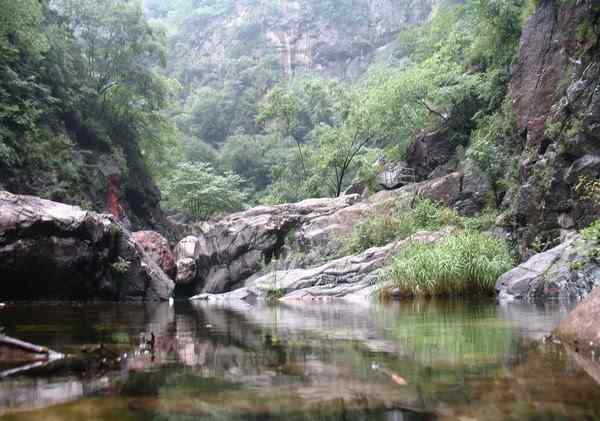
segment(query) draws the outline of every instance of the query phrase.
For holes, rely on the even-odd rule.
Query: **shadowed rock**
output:
[[[70,299],[144,300],[165,300],[170,297],[174,287],[173,283],[132,238],[130,233],[114,221],[113,216],[84,211],[80,208],[29,196],[22,196],[0,191],[0,268],[3,284],[2,297],[7,300]]]

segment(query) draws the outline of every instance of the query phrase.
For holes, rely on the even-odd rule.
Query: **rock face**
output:
[[[449,162],[454,154],[455,148],[449,140],[447,131],[442,129],[434,132],[420,134],[410,146],[407,152],[408,157],[407,162],[408,166],[414,169],[418,180],[423,180],[429,177],[430,174],[439,167]]]
[[[0,192],[0,272],[2,276],[2,298],[6,300],[71,299],[84,300],[93,299],[116,300],[166,300],[171,296],[174,284],[133,239],[128,231],[114,221],[113,216],[85,211],[79,208],[30,196],[13,195],[7,192]]]
[[[568,229],[585,227],[600,215],[600,210],[578,195],[574,188],[580,176],[585,175],[593,179],[600,176],[600,92],[597,88],[600,77],[600,58],[598,51],[597,23],[600,15],[596,2],[565,2],[543,0],[524,28],[518,56],[514,64],[511,85],[512,103],[521,137],[516,140],[521,156],[517,157],[519,178],[515,187],[509,191],[504,201],[507,226],[521,246],[522,254],[526,255],[532,243],[559,244],[567,221]]]
[[[161,269],[171,278],[175,278],[176,270],[175,260],[168,241],[160,234],[154,231],[139,231],[133,233],[132,236],[135,241],[154,262],[158,264]]]
[[[205,223],[196,228],[196,235],[188,237],[181,241],[176,248],[177,265],[180,270],[186,268],[177,276],[177,283],[192,285],[195,293],[204,292],[214,293],[228,291],[240,286],[242,281],[259,271],[261,265],[270,263],[272,259],[280,257],[281,251],[287,240],[306,247],[324,237],[324,232],[339,229],[331,221],[324,225],[322,218],[329,218],[338,211],[351,206],[359,198],[356,194],[333,199],[312,199],[293,204],[288,204],[270,207],[262,206],[231,215],[217,222]],[[194,265],[186,259],[193,259]]]
[[[358,203],[359,195],[348,195],[333,199],[311,199],[297,203],[269,207],[262,206],[231,215],[218,221],[204,223],[193,228],[195,234],[182,239],[175,249],[175,258],[178,272],[176,281],[178,285],[185,286],[186,296],[202,293],[223,293],[243,286],[244,281],[260,272],[264,266],[291,253],[304,254],[316,263],[336,258],[345,236],[350,234],[355,226],[361,219],[385,210],[386,203],[403,201],[408,205],[418,196],[475,213],[483,209],[483,201],[470,190],[481,185],[470,181],[475,179],[462,173],[454,172],[443,177],[409,185],[396,190],[379,192],[366,201]],[[310,256],[315,250],[323,256]]]
[[[578,350],[591,351],[596,351],[600,350],[600,289],[595,289],[585,300],[578,304],[572,312],[559,325],[554,334],[562,340]]]
[[[580,236],[573,235],[567,241],[552,249],[534,256],[527,261],[503,275],[498,280],[496,286],[500,300],[510,300],[519,299],[531,301],[553,299],[580,299],[588,294],[592,289],[600,284],[600,263],[590,256],[590,252],[598,247],[595,242],[584,241]]]
[[[329,298],[340,298],[351,300],[367,301],[375,296],[382,286],[376,283],[380,274],[378,270],[382,268],[387,259],[411,243],[408,239],[391,243],[385,246],[372,248],[360,254],[337,259],[315,268],[283,270],[273,272],[250,281],[246,287],[224,294],[201,294],[192,298],[200,300],[262,300],[276,298],[284,300],[311,300]],[[432,233],[424,232],[415,234],[411,240],[429,243],[438,241],[449,233],[450,229]]]

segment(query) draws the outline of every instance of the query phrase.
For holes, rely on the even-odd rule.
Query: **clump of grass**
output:
[[[413,296],[458,296],[484,294],[493,294],[496,280],[501,274],[511,269],[513,263],[508,246],[505,241],[486,234],[479,233],[474,231],[463,231],[434,244],[414,243],[394,259],[384,276],[386,280],[392,280],[395,286],[399,288],[404,295]]]
[[[375,214],[356,225],[347,242],[348,253],[358,253],[372,247],[384,245],[398,239],[404,239],[421,230],[435,230],[450,225],[464,227],[464,219],[455,211],[426,199],[416,200],[413,207],[405,207],[397,206],[379,214]]]

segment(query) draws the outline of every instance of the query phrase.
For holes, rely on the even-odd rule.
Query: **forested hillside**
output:
[[[586,109],[578,80],[595,80],[597,8],[591,4],[572,7],[522,0],[417,1],[413,0],[242,0],[101,0],[1,1],[0,186],[15,193],[29,193],[113,214],[138,226],[166,226],[161,207],[178,215],[177,221],[202,220],[259,204],[289,203],[308,198],[339,196],[351,186],[370,195],[383,187],[376,177],[391,164],[414,168],[416,182],[457,171],[468,176],[458,210],[474,214],[485,208],[503,215],[497,221],[525,246],[542,249],[557,241],[564,226],[581,228],[594,220],[594,160],[577,161],[591,152],[588,147],[563,146],[567,140],[592,136],[593,129],[583,117]],[[539,27],[548,27],[550,9],[562,26],[570,21],[576,29],[568,38],[561,27],[553,45],[563,45],[561,52],[550,51],[553,62],[535,52],[551,41],[541,38]],[[544,76],[533,88],[531,69],[539,65]],[[548,195],[554,184],[567,199],[555,202]],[[529,197],[549,206],[538,213]]]

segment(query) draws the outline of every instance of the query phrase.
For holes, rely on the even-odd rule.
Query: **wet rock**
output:
[[[41,299],[72,300],[102,299],[109,300],[167,300],[171,295],[174,284],[133,239],[130,233],[113,220],[113,216],[84,211],[80,208],[29,196],[14,195],[7,192],[0,192],[0,271],[3,281],[3,298],[9,300],[37,300]]]
[[[593,250],[597,249],[598,245],[595,241],[586,241],[577,235],[571,235],[567,241],[552,249],[535,255],[525,262],[500,277],[496,284],[499,300],[510,300],[519,299],[532,301],[554,299],[580,299],[588,294],[592,289],[600,284],[600,264],[591,256]]]
[[[165,273],[172,278],[175,278],[176,269],[175,260],[168,241],[160,234],[154,231],[139,231],[133,233],[132,236],[135,241],[154,262],[158,264]]]
[[[513,226],[511,230],[512,239],[519,244],[522,257],[528,256],[531,245],[540,239],[555,244],[564,237],[564,219],[560,214],[570,214],[574,224],[568,223],[569,228],[582,228],[599,217],[599,208],[590,205],[574,190],[581,175],[594,178],[600,175],[600,148],[597,140],[600,134],[600,92],[595,88],[600,78],[600,61],[597,52],[598,39],[594,36],[582,37],[573,28],[593,27],[600,15],[593,2],[562,3],[553,1],[542,1],[523,29],[518,54],[513,65],[510,92],[520,136],[513,139],[515,151],[520,151],[517,158],[519,179],[516,186],[509,191],[503,205],[508,211]]]

